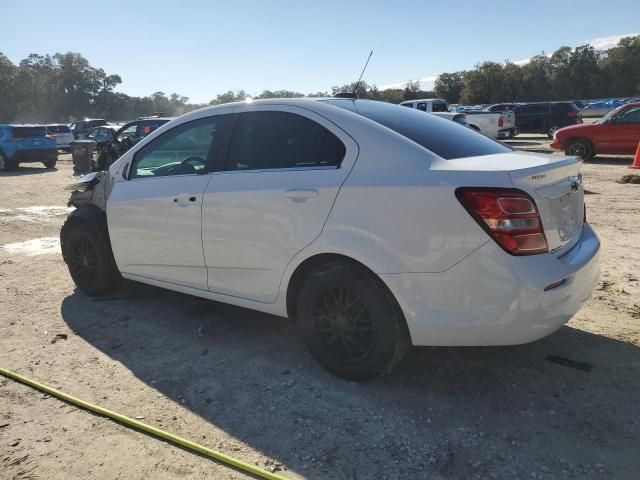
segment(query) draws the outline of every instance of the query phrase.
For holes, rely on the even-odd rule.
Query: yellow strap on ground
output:
[[[88,410],[126,425],[163,439],[231,466],[237,469],[268,480],[287,480],[286,478],[269,472],[254,465],[246,463],[227,455],[208,448],[201,445],[128,417],[96,405],[89,403],[43,384],[0,367],[0,374],[6,377],[44,392],[83,409]]]

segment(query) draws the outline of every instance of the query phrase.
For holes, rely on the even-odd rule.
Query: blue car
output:
[[[45,126],[31,125],[14,125],[0,124],[0,170],[9,170],[17,168],[20,163],[35,162],[42,162],[46,168],[52,168],[56,165],[58,152],[56,140],[53,136],[47,134]]]

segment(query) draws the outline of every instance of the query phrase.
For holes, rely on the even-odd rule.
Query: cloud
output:
[[[599,37],[591,39],[586,42],[591,45],[596,49],[603,50],[611,48],[617,45],[622,38],[640,35],[640,33],[629,33],[627,34],[615,35],[604,37]]]
[[[439,75],[432,75],[422,78],[420,78],[416,81],[419,82],[422,89],[429,90],[433,88],[433,84]],[[405,87],[408,80],[406,81],[384,85],[378,88],[381,90],[394,89],[401,89]]]
[[[640,33],[630,33],[601,37],[597,37],[583,42],[582,44],[589,44],[598,50],[605,50],[614,47],[622,38],[634,36],[640,36]],[[433,75],[417,80],[420,82],[422,90],[429,90],[433,89],[434,83],[438,76],[439,75]],[[381,90],[404,88],[407,82],[406,79],[405,81],[384,85],[378,88]],[[525,58],[512,62],[515,64],[521,66],[529,63],[530,58]],[[550,57],[551,53],[546,55]]]

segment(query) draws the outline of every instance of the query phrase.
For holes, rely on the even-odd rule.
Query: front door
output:
[[[206,290],[207,279],[202,246],[202,223],[201,219],[203,194],[210,179],[209,168],[219,146],[226,117],[215,115],[181,124],[166,132],[141,148],[134,155],[127,179],[116,183],[109,198],[107,212],[110,235],[113,251],[119,270],[126,274]]]
[[[223,170],[214,173],[205,193],[203,208],[203,244],[208,274],[208,288],[214,292],[269,303],[276,300],[281,279],[286,266],[296,254],[316,239],[322,230],[340,187],[345,180],[357,157],[357,143],[334,124],[309,110],[291,106],[253,106],[237,107],[238,114]]]

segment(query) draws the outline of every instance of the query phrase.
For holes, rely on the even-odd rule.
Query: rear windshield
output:
[[[17,138],[38,137],[46,136],[46,132],[45,127],[12,127],[13,136]]]
[[[556,112],[577,111],[581,110],[573,103],[557,103],[552,105],[552,110]]]
[[[64,133],[71,133],[71,131],[69,127],[65,125],[52,125],[46,127],[49,132],[53,134]]]
[[[456,122],[418,111],[414,109],[403,108],[397,105],[382,102],[362,100],[352,101],[330,99],[325,101],[339,107],[356,112],[399,133],[441,157],[445,159],[452,159],[512,152],[512,149],[498,142]]]
[[[100,120],[90,120],[85,123],[87,123],[87,127],[93,127],[105,125],[107,124],[106,120],[98,119]]]

